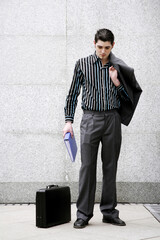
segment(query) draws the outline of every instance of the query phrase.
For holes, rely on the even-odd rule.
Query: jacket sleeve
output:
[[[64,109],[65,117],[65,122],[70,121],[73,123],[74,119],[74,116],[78,100],[78,96],[79,96],[82,83],[83,74],[80,68],[80,63],[78,60],[75,65],[75,67],[72,82],[70,87],[69,92],[66,98],[66,101]]]

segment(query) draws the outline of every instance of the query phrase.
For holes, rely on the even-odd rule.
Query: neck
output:
[[[103,60],[102,58],[101,61],[103,66],[107,63],[109,62],[109,58]]]

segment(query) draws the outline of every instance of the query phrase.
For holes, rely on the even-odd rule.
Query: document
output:
[[[66,133],[65,136],[64,141],[70,157],[72,162],[74,162],[76,157],[77,151],[77,146],[75,138],[75,135],[72,139],[71,134],[70,132]]]

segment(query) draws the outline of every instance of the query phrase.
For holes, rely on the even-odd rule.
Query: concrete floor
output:
[[[75,220],[76,208],[75,204],[72,204],[72,221],[69,223],[53,227],[46,229],[40,229],[35,226],[35,204],[27,205],[6,205],[0,204],[0,240],[68,240],[124,240],[160,240],[160,224],[146,209],[142,204],[118,204],[117,209],[121,210],[120,211],[120,218],[124,220],[127,225],[122,227],[109,224],[102,223],[102,216],[99,210],[99,205],[95,204],[94,212],[94,216],[87,227],[83,229],[77,229],[79,230],[73,228],[73,223]]]

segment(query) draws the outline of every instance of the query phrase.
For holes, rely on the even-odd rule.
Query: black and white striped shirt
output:
[[[109,75],[109,67],[111,66],[109,62],[103,66],[101,61],[95,53],[85,58],[79,59],[76,63],[73,78],[69,92],[69,93],[66,99],[66,104],[64,109],[65,113],[65,122],[69,121],[74,122],[74,115],[78,100],[79,93],[82,85],[82,102],[81,106],[83,110],[103,111],[120,108],[120,103],[121,99],[128,101],[129,97],[122,84],[118,88],[114,85]]]

